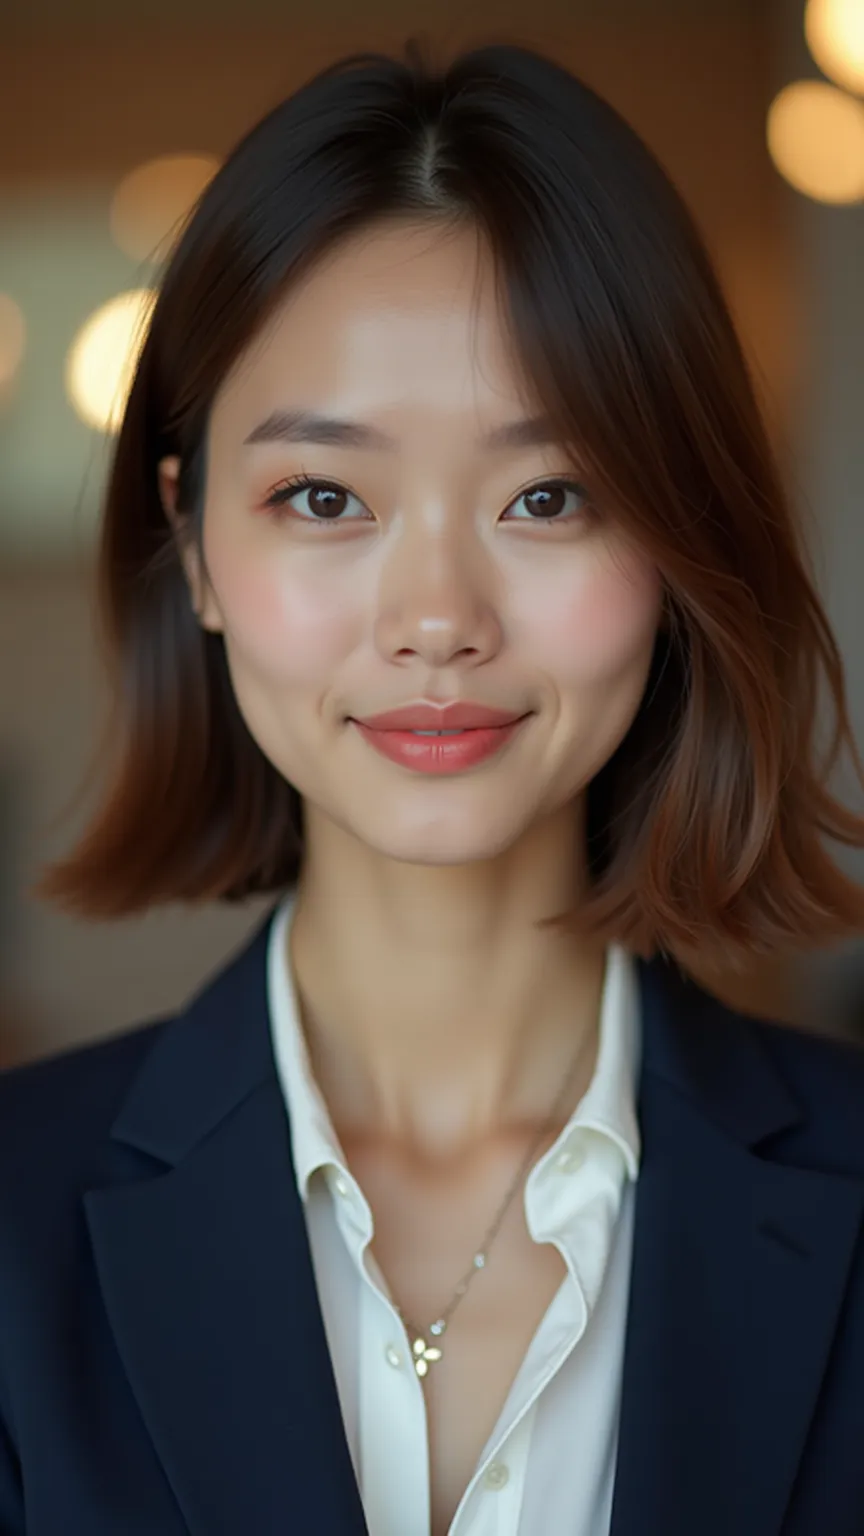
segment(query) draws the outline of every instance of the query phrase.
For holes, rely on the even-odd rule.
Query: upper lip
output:
[[[526,712],[515,712],[468,702],[458,702],[440,706],[425,702],[421,702],[366,717],[354,717],[361,723],[375,729],[442,730],[501,726],[520,720]]]

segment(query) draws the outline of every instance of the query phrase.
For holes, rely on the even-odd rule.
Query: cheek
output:
[[[533,632],[543,651],[545,667],[564,685],[581,688],[604,687],[647,669],[661,613],[662,585],[654,570],[634,561],[606,559],[584,574],[575,585],[562,570],[561,579],[545,591],[543,603],[537,606]]]
[[[231,651],[234,668],[253,672],[263,680],[270,678],[284,684],[300,686],[330,676],[337,661],[344,658],[351,634],[350,606],[340,599],[332,583],[315,583],[307,573],[288,569],[277,559],[241,559],[235,552],[230,559],[210,558],[209,565],[223,616],[227,643]]]

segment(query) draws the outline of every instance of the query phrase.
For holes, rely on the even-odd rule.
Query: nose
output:
[[[494,587],[494,576],[483,553],[467,548],[467,540],[460,538],[454,529],[413,538],[392,555],[381,578],[374,636],[380,653],[389,661],[406,662],[416,658],[437,670],[455,664],[477,666],[493,658],[502,643],[502,629]]]

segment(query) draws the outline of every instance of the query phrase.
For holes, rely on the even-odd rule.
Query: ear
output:
[[[189,538],[189,515],[177,511],[177,500],[180,466],[179,456],[167,456],[159,462],[157,470],[159,494],[163,509],[174,534],[189,588],[193,608],[202,627],[214,633],[223,632],[223,621],[216,600],[205,574],[201,569],[198,551],[193,540]]]

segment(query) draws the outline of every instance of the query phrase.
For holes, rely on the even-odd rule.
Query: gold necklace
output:
[[[395,1308],[412,1339],[412,1362],[417,1375],[422,1379],[427,1375],[430,1365],[444,1357],[440,1345],[427,1341],[427,1333],[436,1341],[443,1336],[452,1315],[462,1299],[475,1275],[486,1266],[489,1251],[513,1198],[539,1147],[555,1124],[561,1107],[581,1059],[584,1042],[580,1042],[579,1047],[547,1120],[531,1145],[504,1199],[472,1260],[471,1265],[458,1284],[449,1303],[427,1330],[421,1330],[407,1319],[399,1307]]]

